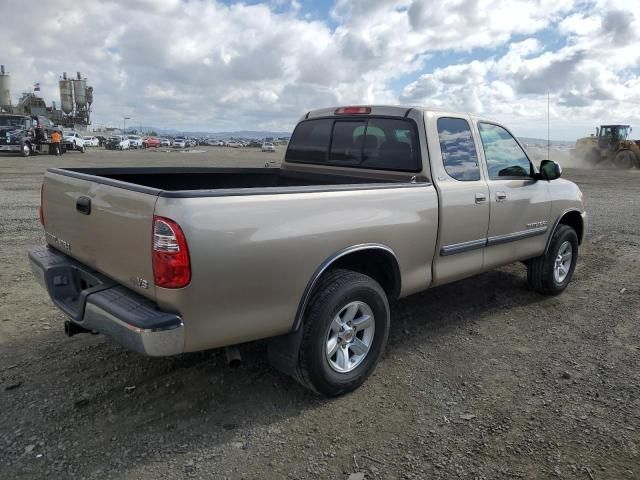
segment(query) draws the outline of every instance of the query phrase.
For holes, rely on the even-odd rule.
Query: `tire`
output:
[[[84,154],[86,150],[85,146],[81,146],[79,150],[80,152]]]
[[[631,169],[634,165],[635,161],[635,156],[631,151],[627,150],[622,150],[616,154],[614,160],[614,164],[616,168],[621,169]]]
[[[527,279],[530,286],[538,292],[544,295],[557,295],[563,292],[570,282],[577,262],[578,254],[578,238],[574,229],[567,225],[559,224],[553,235],[547,253],[527,261]],[[561,255],[564,255],[562,269],[558,264]],[[568,260],[566,256],[568,252],[571,256]]]
[[[29,157],[31,154],[31,148],[30,144],[26,143],[22,145],[21,150],[21,156],[24,157]]]
[[[325,274],[315,288],[303,319],[303,331],[295,377],[302,385],[323,395],[331,397],[341,395],[352,391],[359,387],[373,372],[385,348],[389,334],[390,316],[388,300],[383,288],[373,279],[365,275],[348,270],[336,269]],[[355,330],[342,321],[348,320],[350,312]],[[335,352],[331,357],[327,349],[333,341]],[[354,350],[356,345],[363,354],[357,354]],[[360,350],[367,346],[366,351]]]

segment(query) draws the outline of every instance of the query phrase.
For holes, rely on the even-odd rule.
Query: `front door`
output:
[[[487,269],[540,255],[544,250],[548,231],[551,208],[548,182],[534,179],[535,171],[525,152],[508,130],[498,125],[485,122],[478,122],[478,129],[483,149],[487,179],[490,195],[490,219],[483,267]]]
[[[442,155],[432,155],[432,172],[439,196],[440,206],[438,245],[433,266],[434,285],[442,284],[462,278],[481,271],[483,267],[483,255],[489,221],[489,189],[480,165],[476,146],[468,117],[441,116],[429,119],[430,152],[438,152]]]

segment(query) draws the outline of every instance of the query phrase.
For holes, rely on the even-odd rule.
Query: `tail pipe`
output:
[[[64,332],[67,337],[71,337],[77,334],[86,333],[91,333],[91,330],[88,330],[73,322],[67,320],[64,323]]]
[[[239,349],[235,346],[229,346],[225,348],[225,352],[227,364],[230,368],[235,368],[241,365],[242,359]]]

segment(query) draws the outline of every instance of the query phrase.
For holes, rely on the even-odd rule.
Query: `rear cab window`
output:
[[[404,119],[373,117],[367,118],[350,117],[346,118],[328,118],[305,120],[299,123],[292,135],[285,158],[286,162],[396,171],[419,172],[422,167],[420,159],[417,130],[414,121]]]

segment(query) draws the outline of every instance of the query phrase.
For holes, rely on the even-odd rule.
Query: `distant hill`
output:
[[[530,145],[545,146],[547,145],[547,141],[548,140],[544,139],[525,137],[518,137],[521,143]],[[551,146],[565,146],[568,144],[574,144],[576,142],[551,140],[550,142]]]

